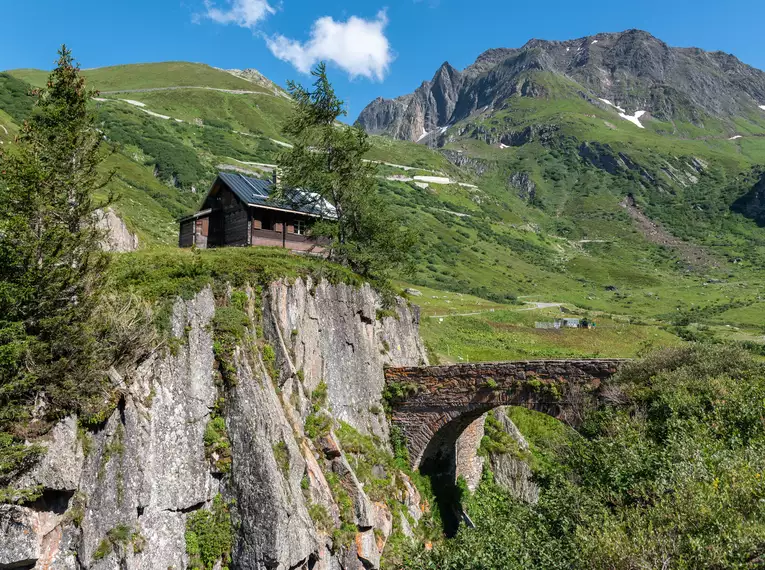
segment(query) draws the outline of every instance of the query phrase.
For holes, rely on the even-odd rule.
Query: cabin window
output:
[[[307,228],[306,223],[303,221],[299,221],[299,220],[294,222],[294,233],[300,235],[305,235]]]

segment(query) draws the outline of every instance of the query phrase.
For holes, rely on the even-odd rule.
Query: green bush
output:
[[[231,453],[231,445],[226,428],[225,419],[221,416],[213,415],[207,424],[204,434],[205,453],[208,459],[219,472],[224,473],[228,473],[231,469],[232,458]]]
[[[211,510],[199,510],[189,515],[186,524],[186,549],[190,558],[189,567],[202,570],[211,570],[219,560],[224,567],[230,562],[231,550],[234,538],[234,531],[230,511],[231,505],[226,503],[221,496],[217,495],[214,499]]]
[[[650,568],[686,569],[757,568],[765,541],[765,421],[765,365],[734,347],[698,345],[658,352],[641,361],[626,365],[606,386],[624,405],[605,405],[587,416],[578,436],[555,451],[560,467],[539,481],[542,486],[538,505],[520,503],[494,483],[489,472],[475,494],[465,499],[465,507],[478,528],[461,528],[456,537],[436,545],[433,551],[413,550],[404,566],[408,569],[431,569],[454,570],[466,568],[538,569],[617,569]]]

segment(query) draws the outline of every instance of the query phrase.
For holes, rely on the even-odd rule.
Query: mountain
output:
[[[720,52],[706,52],[697,48],[674,48],[641,30],[631,30],[621,33],[606,33],[563,42],[533,39],[519,49],[492,49],[480,55],[473,65],[460,72],[445,62],[436,72],[432,79],[423,83],[414,93],[391,100],[377,98],[360,113],[357,123],[373,134],[387,134],[397,139],[417,141],[427,132],[454,124],[478,112],[499,110],[511,96],[518,94],[525,97],[546,98],[552,94],[537,78],[539,74],[550,73],[568,82],[572,94],[602,106],[621,107],[622,113],[632,117],[638,110],[663,122],[679,121],[701,126],[711,118],[721,120],[734,133],[735,118],[746,118],[760,125],[765,123],[765,115],[760,107],[765,105],[765,73],[742,63],[734,56]]]

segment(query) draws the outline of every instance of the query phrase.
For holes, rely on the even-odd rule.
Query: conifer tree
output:
[[[13,145],[0,155],[0,415],[0,422],[21,419],[31,400],[44,400],[52,410],[76,407],[81,396],[99,388],[94,379],[95,340],[89,322],[98,302],[108,258],[100,249],[103,233],[99,227],[97,209],[106,205],[95,201],[94,194],[109,181],[98,170],[103,158],[101,135],[88,105],[95,92],[88,89],[70,51],[63,45],[56,67],[50,75],[45,88],[38,90],[36,105]]]

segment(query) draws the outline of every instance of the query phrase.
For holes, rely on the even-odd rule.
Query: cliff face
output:
[[[41,487],[41,497],[32,504],[0,506],[0,568],[101,569],[184,569],[193,564],[218,568],[230,553],[230,567],[250,569],[367,569],[379,567],[382,550],[394,527],[406,534],[423,513],[420,496],[406,475],[379,467],[397,490],[385,503],[371,500],[357,474],[331,429],[320,438],[306,436],[305,421],[322,406],[341,426],[373,441],[386,453],[388,429],[380,406],[384,364],[417,365],[426,360],[418,334],[418,314],[400,299],[391,317],[380,314],[381,299],[371,288],[299,281],[275,283],[261,295],[249,291],[250,334],[238,344],[225,364],[217,353],[212,324],[221,301],[206,289],[189,301],[176,301],[172,317],[173,350],[156,353],[116,382],[119,399],[112,413],[97,428],[80,428],[76,417],[65,418],[44,439],[48,454],[14,484],[19,488]],[[326,390],[326,403],[318,404],[314,393]],[[220,367],[227,366],[226,383],[221,380]],[[226,445],[214,445],[222,437]]]

